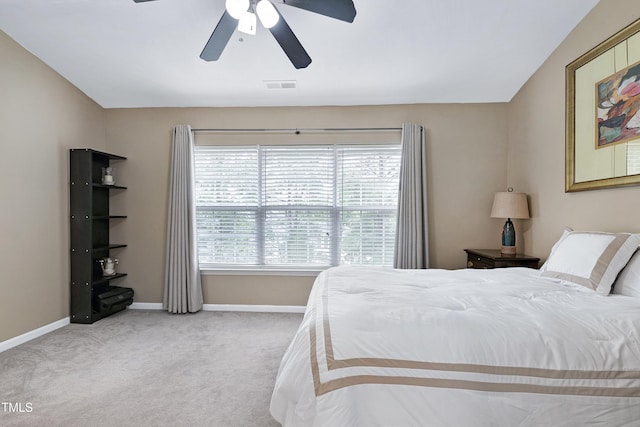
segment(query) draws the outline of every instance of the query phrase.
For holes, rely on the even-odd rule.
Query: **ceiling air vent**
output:
[[[264,80],[264,83],[267,89],[293,89],[297,88],[297,82],[294,80]]]

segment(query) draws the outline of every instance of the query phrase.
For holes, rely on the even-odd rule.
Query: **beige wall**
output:
[[[0,32],[0,125],[2,131],[0,165],[0,197],[2,205],[0,212],[0,234],[1,238],[0,261],[0,342],[69,316],[68,197],[68,148],[75,147],[105,148],[105,138],[102,109],[60,76],[17,44],[4,33]]]
[[[640,186],[621,189],[606,189],[573,193],[564,193],[565,66],[578,57],[640,17],[640,3],[635,0],[602,0],[566,39],[512,100],[508,109],[508,184],[530,194],[533,218],[523,227],[525,252],[547,258],[551,246],[561,233],[564,226],[585,230],[640,231],[638,216],[640,209]]]
[[[398,127],[404,122],[416,122],[425,126],[429,163],[429,203],[431,259],[432,266],[440,268],[459,268],[465,265],[464,248],[494,246],[499,244],[501,221],[489,218],[493,193],[504,189],[506,184],[506,104],[488,104],[484,105],[409,105],[387,106],[279,108],[202,108],[120,109],[106,110],[107,145],[110,151],[130,158],[120,168],[120,181],[129,188],[122,196],[121,202],[128,216],[113,233],[129,245],[122,253],[121,269],[128,272],[130,285],[135,288],[137,302],[161,302],[169,162],[172,128],[177,124],[189,124],[196,128],[245,128]],[[205,304],[267,304],[304,305],[314,278],[285,276],[211,276],[203,276]]]

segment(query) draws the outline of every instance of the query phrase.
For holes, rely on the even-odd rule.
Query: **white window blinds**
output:
[[[363,147],[343,148],[338,150],[338,204],[340,208],[340,253],[339,264],[369,264],[392,265],[395,235],[400,162],[400,145],[389,147]]]
[[[640,142],[636,141],[631,141],[627,143],[627,175],[631,175],[640,174]]]
[[[324,267],[346,263],[391,265],[393,257],[400,154],[400,145],[347,146],[332,145],[328,146],[246,146],[242,147],[196,146],[196,207],[200,263],[206,267],[270,267],[303,268]]]

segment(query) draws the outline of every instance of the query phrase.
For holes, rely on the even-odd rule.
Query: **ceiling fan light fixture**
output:
[[[268,29],[274,27],[278,23],[279,19],[279,15],[277,11],[271,2],[267,0],[260,0],[256,6],[256,12],[263,26]]]
[[[227,11],[232,17],[236,19],[240,19],[244,13],[246,13],[249,8],[250,4],[250,0],[226,0],[225,5]]]
[[[257,20],[256,15],[251,12],[244,12],[241,16],[238,23],[237,29],[241,32],[250,35],[256,35]]]

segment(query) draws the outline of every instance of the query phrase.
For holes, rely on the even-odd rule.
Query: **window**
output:
[[[626,175],[640,174],[640,143],[637,141],[631,141],[627,143],[627,170]]]
[[[195,146],[196,207],[199,261],[206,268],[321,268],[342,264],[391,264],[393,259],[400,159],[400,145],[345,146],[341,145],[305,146],[255,146]]]

